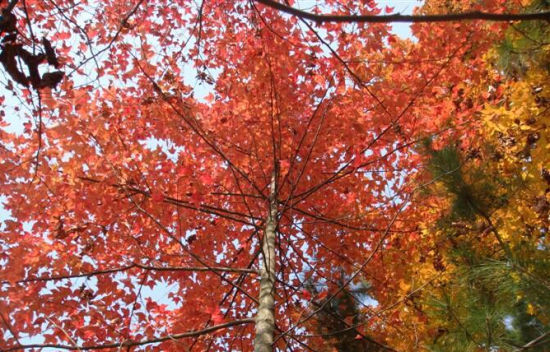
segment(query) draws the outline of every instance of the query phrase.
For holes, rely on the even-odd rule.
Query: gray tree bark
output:
[[[260,286],[259,305],[257,315],[255,321],[255,330],[256,336],[254,342],[254,352],[272,352],[273,346],[275,325],[274,310],[274,295],[275,273],[276,260],[275,259],[275,245],[277,221],[277,188],[276,181],[278,172],[274,171],[271,178],[270,190],[269,205],[264,236],[263,236],[260,272]]]

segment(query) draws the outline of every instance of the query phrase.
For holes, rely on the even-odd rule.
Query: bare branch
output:
[[[151,266],[135,263],[130,265],[111,269],[99,270],[75,274],[47,276],[43,276],[16,281],[16,283],[43,282],[76,278],[96,276],[127,271],[134,268],[139,268],[143,270],[160,272],[165,271],[177,271],[200,272],[222,272],[245,273],[251,273],[256,274],[258,270],[247,268],[215,267],[173,267]]]
[[[550,21],[550,11],[531,13],[512,14],[510,13],[500,14],[477,11],[449,14],[419,15],[402,15],[398,13],[389,15],[324,15],[316,14],[297,9],[272,0],[254,0],[257,2],[285,13],[304,19],[312,20],[317,23],[335,22],[340,23],[352,22],[359,23],[368,23],[413,22],[417,23],[448,22],[452,22],[470,20],[497,21],[501,22],[514,21],[520,21],[543,20]]]
[[[550,331],[549,331],[545,333],[532,340],[517,350],[519,351],[523,351],[529,349],[538,345],[550,336]]]
[[[18,2],[18,0],[12,0],[4,10],[7,13],[11,12],[14,9]]]
[[[57,344],[33,344],[16,346],[8,348],[2,350],[2,352],[8,352],[36,348],[53,348],[67,350],[98,350],[115,348],[139,346],[162,342],[166,341],[198,336],[205,335],[218,330],[238,325],[249,324],[254,323],[254,319],[248,318],[229,322],[222,324],[211,326],[201,330],[191,331],[183,333],[171,335],[167,335],[162,337],[145,340],[137,341],[128,340],[120,342],[106,344],[85,346],[77,346]]]

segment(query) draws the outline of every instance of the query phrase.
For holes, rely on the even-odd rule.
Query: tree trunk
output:
[[[275,258],[275,244],[277,221],[277,193],[276,186],[277,172],[274,170],[271,181],[268,213],[266,223],[265,232],[263,237],[260,273],[261,280],[260,285],[259,305],[255,325],[255,331],[256,335],[254,343],[254,352],[271,352],[273,343],[275,326],[274,309]]]

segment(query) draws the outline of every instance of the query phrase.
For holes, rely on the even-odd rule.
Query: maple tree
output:
[[[0,128],[0,190],[9,216],[0,231],[0,350],[5,351],[46,348],[81,350],[117,349],[170,350],[310,350],[328,340],[313,322],[327,320],[354,333],[354,344],[387,350],[399,349],[398,336],[406,335],[407,320],[394,309],[411,300],[412,264],[433,246],[418,225],[426,220],[420,191],[433,181],[424,179],[418,145],[424,138],[438,136],[440,143],[454,136],[471,136],[488,99],[480,93],[487,81],[487,62],[483,57],[504,34],[507,22],[472,22],[416,23],[413,28],[417,41],[397,38],[386,23],[340,22],[313,23],[270,7],[269,1],[155,1],[10,1],[2,14],[2,36],[12,36],[2,44],[7,87],[0,124],[7,128],[13,113],[23,122],[21,132]],[[357,13],[379,16],[382,11],[373,1],[327,1],[318,7],[346,17]],[[493,0],[473,7],[491,14],[522,16],[516,2]],[[377,306],[366,304],[352,291],[362,282],[369,282],[368,296],[377,301]],[[528,16],[548,18],[542,11]],[[209,90],[201,97],[199,84]],[[25,62],[26,52],[35,59]]]

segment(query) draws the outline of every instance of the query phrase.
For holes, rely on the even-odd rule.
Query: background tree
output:
[[[356,328],[365,321],[367,317],[360,309],[369,307],[373,300],[369,295],[370,285],[367,281],[363,280],[351,283],[351,287],[347,289],[343,286],[348,279],[342,270],[335,269],[333,283],[319,283],[311,282],[307,283],[303,293],[308,300],[308,308],[312,311],[320,309],[317,313],[307,324],[308,329],[312,331],[312,337],[318,337],[312,340],[310,346],[317,351],[392,351],[392,348],[374,340],[361,329]],[[329,292],[338,291],[342,291],[329,300]]]
[[[431,176],[436,180],[430,192],[438,221],[424,224],[424,237],[427,243],[433,243],[431,254],[421,267],[415,269],[417,277],[414,281],[434,271],[442,273],[438,279],[414,298],[416,311],[404,309],[400,312],[410,324],[422,318],[429,333],[424,337],[426,345],[436,351],[521,350],[548,351],[548,302],[550,293],[548,283],[548,180],[546,176],[548,134],[547,130],[548,110],[546,102],[548,70],[544,52],[549,49],[543,38],[548,37],[548,24],[540,22],[514,24],[508,28],[503,39],[485,55],[490,73],[485,87],[479,90],[489,98],[481,112],[481,124],[476,137],[467,141],[446,141],[436,150],[428,148],[428,163]],[[548,5],[538,1],[530,4],[529,8],[545,9]]]

